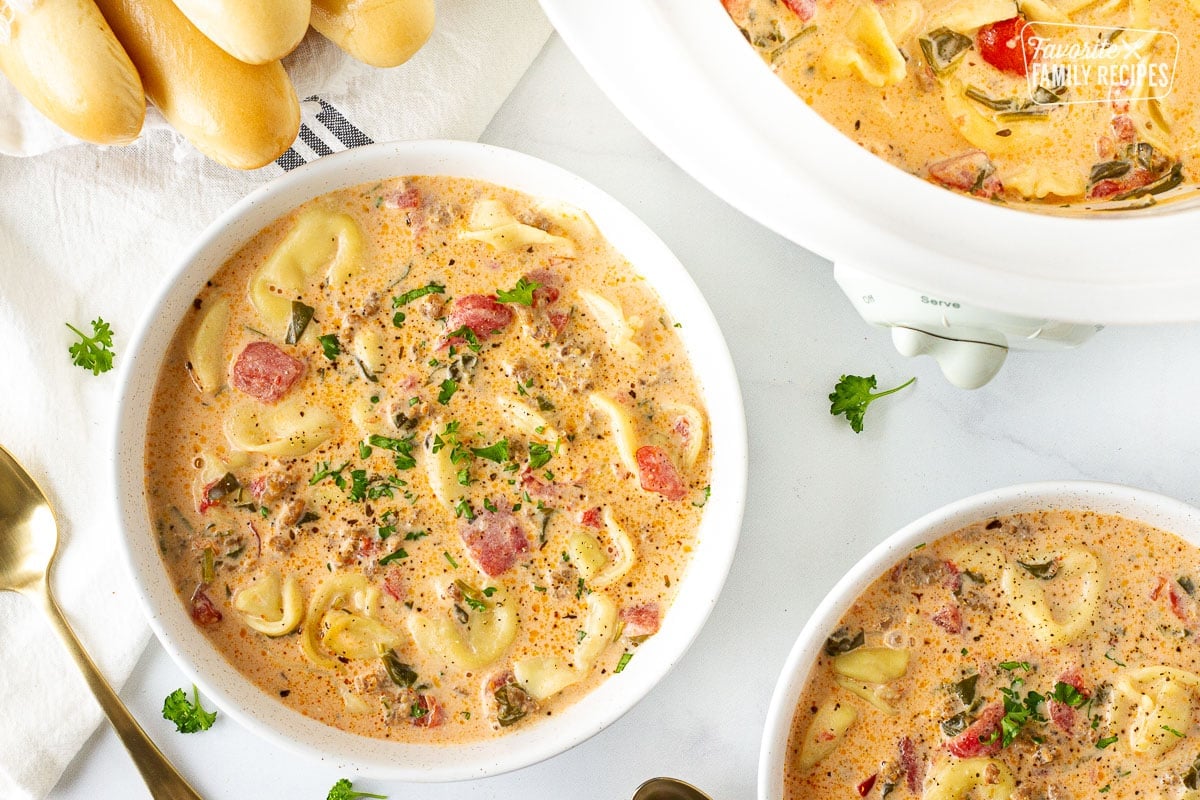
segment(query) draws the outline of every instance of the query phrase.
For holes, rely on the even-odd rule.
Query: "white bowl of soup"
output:
[[[514,152],[460,141],[372,145],[320,160],[261,187],[216,221],[184,256],[147,317],[125,362],[116,438],[116,479],[127,560],[155,634],[179,665],[221,709],[254,731],[337,767],[413,781],[472,779],[525,766],[572,747],[619,718],[680,660],[715,603],[733,556],[744,500],[746,457],[744,421],[736,376],[715,320],[686,271],[652,232],[610,197],[557,167]]]
[[[759,765],[759,798],[770,800],[834,796],[956,798],[1066,797],[1103,795],[1181,798],[1195,796],[1200,779],[1200,729],[1193,710],[1200,690],[1200,655],[1191,643],[1200,615],[1195,591],[1200,574],[1200,509],[1150,492],[1103,483],[1056,482],[1020,485],[980,494],[937,510],[891,535],[842,578],[810,618],[787,659],[768,712]]]

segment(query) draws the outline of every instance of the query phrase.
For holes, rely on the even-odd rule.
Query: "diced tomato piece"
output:
[[[808,22],[814,17],[817,9],[816,0],[782,0],[783,5],[803,21]]]
[[[515,515],[507,511],[483,511],[473,520],[462,525],[460,532],[472,558],[485,573],[493,577],[504,572],[516,564],[520,556],[530,550],[530,545],[526,534]]]
[[[624,635],[631,638],[649,636],[658,632],[660,625],[660,612],[658,604],[652,602],[622,608],[619,613],[619,618],[624,624]]]
[[[440,726],[445,721],[445,713],[436,699],[432,695],[424,694],[419,694],[410,708],[409,721],[414,727],[431,728]]]
[[[976,45],[982,58],[997,69],[1017,75],[1026,76],[1029,64],[1033,63],[1035,56],[1034,33],[1023,16],[1017,16],[982,27],[976,34]]]
[[[644,490],[658,493],[672,501],[682,500],[687,494],[686,488],[673,462],[663,448],[656,446],[642,446],[635,453],[641,485]]]
[[[856,786],[856,791],[860,797],[866,797],[874,786],[878,776],[878,772],[865,779]]]
[[[1002,746],[1000,723],[1005,714],[1002,703],[996,702],[985,707],[979,717],[968,727],[946,743],[947,751],[960,758],[970,758],[980,756],[990,756],[999,752]]]
[[[1139,166],[1135,166],[1119,178],[1112,178],[1099,181],[1092,185],[1088,191],[1088,198],[1093,199],[1107,199],[1150,184],[1156,179],[1153,173]]]
[[[393,565],[388,567],[383,580],[383,590],[394,599],[398,601],[402,599],[404,592],[404,584],[401,571],[398,567]]]
[[[540,307],[552,304],[558,300],[563,284],[563,279],[558,273],[547,269],[536,269],[525,275],[524,279],[530,283],[536,283],[540,285],[533,293],[533,307]]]
[[[481,342],[491,334],[501,331],[509,325],[513,318],[513,311],[506,305],[499,302],[493,297],[482,295],[467,295],[453,300],[451,310],[446,319],[446,333],[451,334],[465,327],[474,333]],[[451,337],[443,342],[442,346],[460,344],[465,340],[461,337]]]
[[[1137,135],[1136,125],[1130,116],[1124,114],[1120,114],[1113,117],[1111,124],[1117,142],[1124,144],[1130,144],[1136,141]]]
[[[598,506],[585,511],[580,514],[580,524],[584,526],[596,529],[602,529],[604,525],[602,515],[602,509]]]
[[[1189,626],[1196,620],[1196,602],[1176,583],[1171,583],[1169,590],[1169,601],[1172,613],[1180,620]]]
[[[254,341],[245,347],[234,364],[232,378],[233,386],[265,403],[272,404],[282,398],[304,374],[306,367],[305,363],[292,357],[270,342]]]
[[[204,591],[202,586],[197,586],[191,598],[191,616],[196,623],[202,626],[210,626],[219,623],[224,617]]]
[[[744,19],[747,16],[749,8],[749,0],[721,0],[722,4],[728,13],[733,19],[738,20]]]
[[[955,604],[950,604],[935,613],[932,617],[932,621],[940,627],[952,634],[959,634],[962,630],[962,618],[959,606]]]
[[[1164,576],[1159,576],[1155,588],[1150,592],[1150,600],[1157,600],[1161,595],[1163,589],[1166,588],[1167,582],[1167,578]]]
[[[912,794],[919,794],[923,776],[922,764],[917,757],[914,744],[911,738],[906,736],[899,741],[900,765],[905,774],[906,786]]]

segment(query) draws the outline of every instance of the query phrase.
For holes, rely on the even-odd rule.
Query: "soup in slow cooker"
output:
[[[151,407],[145,456],[148,505],[167,570],[195,624],[234,666],[284,705],[348,732],[397,740],[448,743],[491,737],[555,714],[606,679],[617,680],[640,643],[657,632],[686,566],[707,497],[710,445],[698,386],[672,319],[655,294],[580,211],[486,183],[440,177],[412,177],[346,189],[312,200],[260,232],[216,273],[196,298],[166,354]]]
[[[807,104],[861,146],[909,172],[956,191],[986,200],[1041,206],[1137,207],[1189,193],[1198,178],[1196,160],[1200,145],[1200,24],[1196,3],[1179,0],[721,0],[730,16],[773,71]]]
[[[1075,798],[1178,800],[1200,797],[1200,731],[1195,710],[1200,699],[1200,652],[1194,643],[1200,627],[1200,549],[1174,535],[1122,517],[1075,511],[1046,511],[983,520],[918,548],[876,580],[853,602],[813,665],[793,719],[785,766],[786,800],[850,797],[939,800],[1068,800]]]

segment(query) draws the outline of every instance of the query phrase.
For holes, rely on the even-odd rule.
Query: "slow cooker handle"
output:
[[[1054,350],[1078,346],[1092,336],[1101,326],[1026,317],[994,311],[951,298],[937,296],[905,287],[840,261],[834,264],[834,277],[866,322],[891,328],[893,343],[901,354],[907,356],[928,355],[938,363],[944,376],[954,386],[967,389],[979,388],[989,382],[1004,365],[1009,349]]]

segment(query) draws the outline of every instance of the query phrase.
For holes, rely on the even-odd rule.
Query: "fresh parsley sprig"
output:
[[[876,400],[904,389],[915,381],[915,376],[901,385],[882,392],[873,392],[877,385],[875,375],[865,377],[854,375],[843,375],[829,396],[831,402],[830,413],[835,416],[844,414],[854,432],[861,433],[863,429],[863,419],[868,406]]]
[[[379,800],[386,800],[387,796],[385,795],[354,791],[352,782],[349,779],[343,778],[336,782],[327,795],[327,800],[360,800],[360,798],[376,798]]]
[[[112,351],[113,343],[111,326],[100,317],[91,322],[92,336],[88,335],[69,323],[64,324],[82,340],[73,344],[68,348],[74,365],[91,370],[94,376],[109,371],[113,368],[114,351]]]
[[[502,290],[498,289],[496,294],[499,301],[503,303],[513,303],[528,306],[532,306],[534,302],[534,292],[542,285],[538,283],[528,281],[522,276],[511,290]]]
[[[165,698],[162,712],[163,718],[176,724],[178,733],[192,733],[207,730],[212,727],[217,715],[216,711],[208,712],[202,707],[198,693],[198,688],[193,684],[193,701],[189,702],[183,689],[177,689]]]

